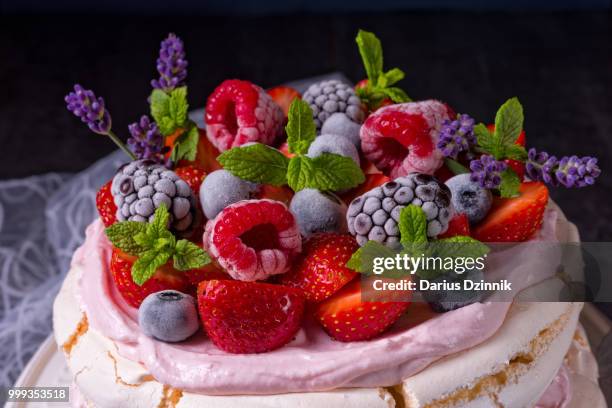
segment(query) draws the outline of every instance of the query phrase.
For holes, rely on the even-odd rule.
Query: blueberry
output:
[[[138,314],[139,326],[145,335],[166,342],[180,342],[190,337],[198,330],[199,324],[195,301],[192,296],[173,290],[165,290],[148,295],[139,307]]]
[[[317,157],[325,153],[331,153],[351,158],[359,167],[360,161],[357,149],[353,143],[344,137],[330,134],[323,134],[316,138],[310,146],[308,150],[307,156],[313,158]]]
[[[432,290],[422,290],[423,299],[427,301],[433,310],[439,313],[451,311],[468,305],[480,301],[483,295],[483,291],[469,290]],[[445,280],[451,283],[461,283],[467,279],[477,282],[481,281],[484,277],[483,270],[475,269],[461,274],[451,272],[430,280],[430,282],[441,283]]]
[[[321,130],[321,134],[330,134],[344,137],[350,141],[358,150],[361,147],[360,132],[361,125],[360,125],[352,120],[343,112],[338,112],[331,115],[323,124]]]
[[[252,198],[257,192],[260,187],[256,184],[243,180],[233,175],[226,170],[216,170],[208,175],[204,180],[200,187],[200,200],[204,214],[208,219],[212,219],[227,206],[236,202]]]
[[[491,207],[492,201],[492,195],[490,190],[483,188],[476,182],[470,181],[470,174],[465,173],[455,176],[445,182],[451,192],[451,200],[456,212],[467,214],[470,224],[474,224],[484,219]]]
[[[302,235],[306,238],[317,232],[346,232],[347,227],[346,222],[346,205],[336,196],[330,193],[326,193],[313,189],[304,189],[296,193],[291,200],[289,208],[294,215]]]

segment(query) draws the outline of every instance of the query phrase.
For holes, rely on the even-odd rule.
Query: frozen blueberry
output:
[[[346,221],[346,205],[335,195],[330,193],[326,193],[313,189],[304,189],[296,193],[293,197],[290,203],[289,209],[294,214],[302,236],[306,238],[317,232],[346,232],[347,228]]]
[[[208,219],[212,219],[227,206],[236,202],[253,198],[259,190],[259,185],[241,179],[222,169],[214,171],[207,176],[201,184],[199,194],[203,212]]]
[[[198,329],[199,325],[197,312],[194,297],[174,290],[165,290],[148,295],[139,307],[138,314],[139,326],[145,335],[166,342],[180,342],[192,336]]]
[[[335,112],[323,123],[321,130],[321,134],[330,134],[345,137],[359,150],[361,145],[360,132],[361,125],[353,121],[343,112]]]
[[[319,156],[324,153],[331,153],[351,158],[359,167],[360,161],[357,149],[352,142],[345,138],[340,136],[329,134],[323,134],[316,138],[310,146],[308,150],[307,156],[314,158]]]
[[[455,176],[447,180],[446,184],[449,188],[451,192],[451,200],[454,208],[457,212],[466,214],[471,224],[475,224],[482,220],[486,216],[490,209],[492,204],[492,195],[490,190],[483,188],[476,182],[470,181],[470,174],[465,173]]]
[[[483,298],[483,292],[474,290],[422,290],[423,297],[434,311],[441,313],[451,311],[479,301]],[[477,282],[483,280],[484,276],[482,270],[476,269],[460,274],[451,272],[430,280],[430,282],[441,283],[445,280],[450,283],[460,282],[463,287],[463,281],[470,280]]]

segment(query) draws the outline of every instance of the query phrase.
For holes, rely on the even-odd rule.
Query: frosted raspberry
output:
[[[294,217],[282,202],[264,199],[262,200],[244,200],[228,206],[213,219],[208,222],[204,236],[204,246],[218,262],[233,278],[244,281],[263,280],[270,276],[288,271],[292,257],[301,251],[301,238],[298,226]]]
[[[436,148],[441,127],[444,121],[455,116],[454,112],[444,103],[434,100],[396,104],[381,108],[367,118],[360,132],[362,150],[367,159],[374,163],[379,170],[393,178],[404,176],[412,172],[432,174],[442,165],[443,159],[442,152]]]
[[[227,80],[220,84],[209,97],[206,106],[205,118],[207,135],[212,144],[222,152],[233,147],[237,147],[249,142],[258,142],[266,144],[272,144],[282,131],[284,120],[284,115],[282,110],[272,99],[269,95],[258,86],[245,80]]]

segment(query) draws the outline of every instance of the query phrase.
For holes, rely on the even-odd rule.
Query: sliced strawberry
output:
[[[233,279],[214,261],[200,268],[190,270],[183,272],[184,275],[187,279],[191,285],[196,286],[202,281],[213,280],[229,280]]]
[[[368,340],[382,333],[398,320],[411,303],[407,302],[362,302],[361,295],[361,281],[357,279],[345,286],[337,293],[317,306],[315,316],[330,336],[339,341],[346,342]]]
[[[100,188],[96,195],[96,207],[105,227],[108,227],[116,222],[116,214],[117,208],[114,202],[113,197],[111,193],[111,188],[112,180],[110,180]]]
[[[505,159],[504,161],[508,166],[510,168],[518,175],[519,179],[519,180],[523,181],[525,174],[525,167],[524,163],[521,162],[516,160],[510,159]]]
[[[438,238],[447,238],[457,236],[470,236],[470,230],[469,221],[467,215],[463,213],[459,213],[454,216],[449,222],[448,228],[446,232],[438,236]]]
[[[174,170],[175,173],[188,184],[193,192],[195,197],[199,196],[200,187],[207,173],[200,167],[195,165],[183,165],[185,166],[176,167]]]
[[[327,299],[354,278],[357,274],[345,266],[352,255],[359,247],[354,237],[350,235],[331,233],[319,233],[308,239],[304,245],[303,250],[298,260],[294,262],[291,270],[280,276],[280,283],[287,286],[299,288],[303,290],[307,300],[317,302]]]
[[[257,193],[257,198],[262,199],[269,199],[281,202],[288,206],[294,194],[293,190],[286,186],[281,186],[281,187],[265,184],[261,186],[258,195]]]
[[[381,173],[375,173],[371,174],[365,174],[365,182],[358,186],[341,195],[342,200],[348,205],[355,198],[362,195],[367,192],[391,180],[390,178],[385,175]]]
[[[281,108],[285,116],[287,116],[289,108],[291,104],[295,98],[302,98],[299,92],[293,88],[286,86],[277,86],[266,91],[272,98]]]
[[[164,290],[175,290],[185,292],[189,289],[189,282],[183,273],[173,269],[169,263],[158,269],[154,275],[140,287],[133,281],[131,272],[133,263],[136,259],[128,255],[113,247],[110,265],[110,271],[117,289],[125,301],[132,306],[138,308],[142,302],[149,294]]]
[[[264,283],[246,282],[225,280],[202,281],[198,287],[198,303],[201,320],[208,335],[215,345],[226,352],[235,353],[258,353],[270,351],[283,346],[293,339],[300,327],[305,305],[304,295],[298,289]]]
[[[541,226],[549,195],[547,187],[542,182],[523,182],[520,187],[520,196],[513,198],[497,198],[487,216],[472,232],[473,237],[484,242],[521,242],[531,237]]]

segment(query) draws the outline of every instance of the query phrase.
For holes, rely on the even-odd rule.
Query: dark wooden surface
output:
[[[207,96],[220,81],[233,77],[247,79],[266,87],[294,79],[340,70],[355,82],[364,76],[354,40],[358,27],[376,32],[383,41],[387,67],[399,66],[408,74],[402,85],[414,99],[438,98],[482,121],[491,121],[498,106],[508,97],[518,95],[525,107],[528,144],[558,154],[596,154],[605,173],[596,187],[573,191],[553,190],[552,195],[581,230],[584,241],[612,240],[611,176],[612,144],[612,14],[604,13],[507,14],[503,13],[407,13],[388,15],[312,15],[253,18],[188,17],[38,16],[5,16],[0,19],[0,179],[12,178],[53,171],[76,172],[115,148],[105,138],[92,134],[64,109],[63,97],[76,81],[105,97],[118,134],[126,135],[126,126],[147,111],[149,80],[155,76],[155,62],[159,41],[171,30],[185,39],[189,62],[190,101],[193,107],[203,107]]]

